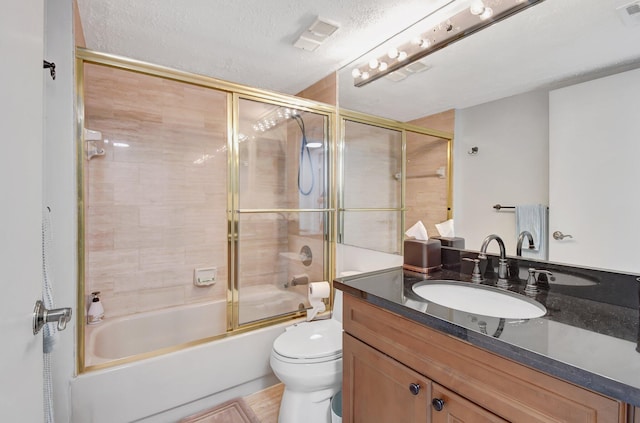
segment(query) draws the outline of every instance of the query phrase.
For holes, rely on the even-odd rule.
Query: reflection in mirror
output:
[[[351,211],[347,210],[341,212],[342,230],[341,244],[387,253],[401,255],[400,233],[401,234],[401,211],[388,211],[366,210]]]
[[[348,120],[344,120],[343,162],[343,204],[345,209],[362,208],[401,208],[401,179],[395,176],[402,171],[402,135],[400,131]]]
[[[420,220],[426,225],[431,236],[438,235],[434,225],[448,219],[449,199],[449,180],[450,134],[441,130],[422,130],[423,127],[453,128],[453,112],[446,112],[435,117],[416,120],[407,125],[396,123],[390,127],[384,126],[381,119],[377,124],[357,121],[348,118],[343,120],[341,204],[339,215],[340,223],[339,240],[342,244],[395,254],[402,254],[403,222],[412,225]],[[440,134],[441,138],[432,134]]]
[[[342,188],[340,214],[340,243],[400,255],[400,235],[402,228],[402,217],[401,213],[402,203],[402,135],[401,131],[343,119],[342,168]]]
[[[450,218],[449,166],[450,140],[407,130],[406,139],[406,186],[405,203],[406,207],[405,226],[409,228],[420,220],[424,224],[430,237],[439,235],[435,225],[445,221]],[[412,121],[411,124],[453,134],[454,115],[453,111],[447,111],[439,114]]]
[[[426,69],[398,82],[382,78],[358,89],[352,85],[351,68],[370,59],[365,55],[339,72],[339,103],[343,108],[405,122],[455,108],[455,140],[453,154],[453,213],[457,236],[465,237],[467,248],[477,249],[487,234],[497,233],[504,239],[509,255],[515,255],[516,236],[514,211],[492,209],[493,204],[511,205],[540,204],[549,206],[549,230],[573,234],[574,238],[561,241],[549,240],[549,260],[616,270],[640,272],[640,260],[632,259],[634,249],[632,243],[639,235],[629,230],[638,226],[632,219],[625,223],[621,219],[640,214],[640,204],[628,202],[630,195],[621,187],[640,178],[633,170],[636,166],[620,159],[639,156],[637,151],[627,149],[638,131],[622,121],[628,110],[637,110],[635,87],[640,86],[640,77],[626,74],[640,66],[640,25],[630,25],[621,18],[624,8],[616,9],[617,2],[594,0],[566,0],[543,2],[422,59]],[[550,162],[551,158],[561,167],[569,163],[588,163],[597,181],[572,183],[555,194],[554,190],[564,178]],[[593,81],[580,96],[571,96],[574,106],[580,106],[580,114],[556,114],[559,105],[565,110],[568,103],[554,101],[562,92],[587,81]],[[556,155],[558,141],[572,138],[566,128],[590,128],[587,135],[581,130],[578,143],[590,148],[572,148],[564,155]],[[613,74],[626,81],[626,90],[612,98],[615,84],[608,77]],[[554,198],[574,198],[579,193],[584,196],[577,201],[582,207],[554,204]],[[598,245],[625,257],[601,259],[604,255]],[[466,154],[472,147],[479,147],[477,155]],[[599,215],[592,216],[586,212],[597,208]],[[569,249],[577,251],[570,255],[560,251]],[[616,221],[617,230],[606,224]],[[593,207],[601,204],[609,206],[605,208]]]

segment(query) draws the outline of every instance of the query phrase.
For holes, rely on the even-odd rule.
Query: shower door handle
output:
[[[34,308],[33,321],[33,334],[36,335],[45,324],[48,323],[57,322],[57,329],[61,331],[66,328],[66,324],[70,321],[72,313],[72,308],[61,308],[48,310],[41,300],[37,300]]]

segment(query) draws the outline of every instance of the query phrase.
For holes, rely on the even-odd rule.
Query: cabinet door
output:
[[[431,386],[429,380],[387,356],[350,336],[345,333],[343,348],[343,423],[401,422],[406,423],[426,423],[428,418]]]
[[[452,422],[461,423],[469,422],[473,423],[494,422],[506,422],[506,421],[464,398],[435,383],[432,383],[431,418],[431,423],[448,423]]]

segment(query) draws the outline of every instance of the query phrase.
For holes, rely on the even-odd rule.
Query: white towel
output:
[[[523,231],[528,231],[532,234],[535,246],[534,250],[528,249],[528,242],[526,238],[523,243],[522,254],[525,257],[529,257],[544,260],[548,260],[548,210],[546,206],[539,204],[533,205],[520,205],[515,207],[516,221],[516,237]]]

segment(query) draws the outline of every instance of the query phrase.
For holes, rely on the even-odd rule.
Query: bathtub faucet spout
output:
[[[304,285],[308,285],[309,283],[309,279],[308,275],[304,274],[300,275],[296,275],[291,279],[290,284],[292,286]],[[286,284],[285,287],[287,287]]]

